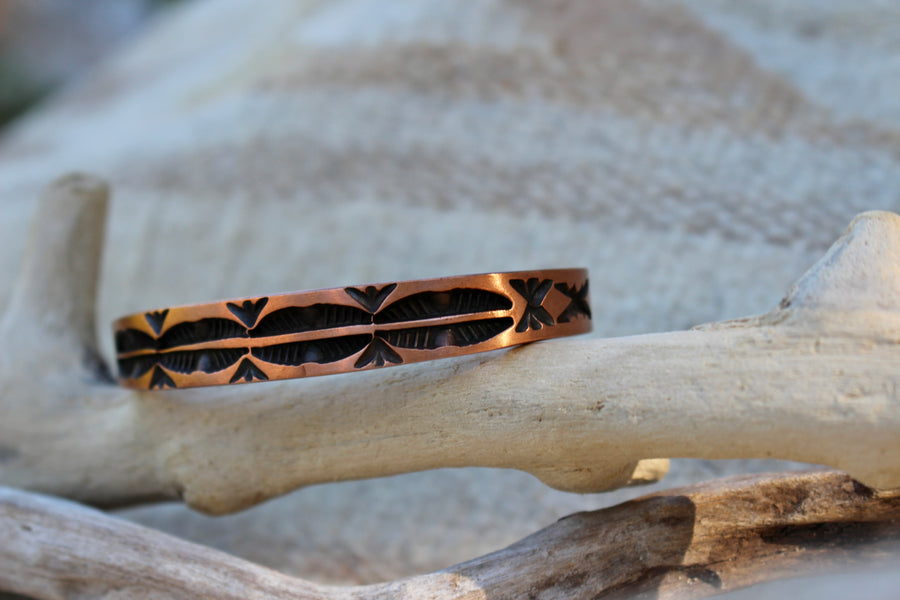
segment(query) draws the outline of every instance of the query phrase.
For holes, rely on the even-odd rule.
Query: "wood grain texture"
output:
[[[826,573],[849,562],[884,568],[896,565],[900,559],[900,496],[896,493],[877,493],[837,472],[815,472],[737,477],[650,495],[612,508],[572,515],[505,549],[438,572],[388,583],[355,587],[325,587],[290,577],[233,557],[65,501],[0,487],[0,532],[5,542],[0,548],[0,587],[40,600],[62,598],[122,599],[215,597],[220,599],[281,598],[328,600],[422,599],[493,600],[527,598],[700,598],[779,578]]]

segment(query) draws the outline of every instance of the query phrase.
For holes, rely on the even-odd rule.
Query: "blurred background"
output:
[[[597,337],[681,329],[770,310],[860,211],[900,209],[900,3],[893,0],[470,0],[450,3],[437,0],[186,0],[178,3],[142,0],[0,0],[0,238],[0,299],[3,303],[16,272],[36,196],[51,179],[76,168],[103,175],[114,186],[97,326],[109,357],[111,319],[148,308],[281,291],[464,273],[562,266],[589,266]],[[582,496],[549,490],[527,474],[487,469],[458,469],[306,488],[236,516],[210,520],[175,504],[122,511],[125,516],[279,569],[328,582],[373,582],[443,567],[504,546],[573,511],[599,508],[648,492],[648,488]],[[797,466],[769,460],[677,461],[659,489],[729,474]],[[302,398],[304,381],[287,382]]]
[[[74,79],[147,25],[148,21],[156,11],[179,0],[92,0],[88,2],[74,2],[70,0],[0,0],[0,128],[60,86]]]

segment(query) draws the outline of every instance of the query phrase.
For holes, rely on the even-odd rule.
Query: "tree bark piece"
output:
[[[838,472],[814,472],[736,477],[658,493],[603,510],[571,515],[507,548],[439,572],[376,585],[343,588],[315,585],[69,502],[2,487],[0,493],[0,588],[40,599],[185,598],[212,597],[220,599],[281,598],[328,600],[407,599],[602,598],[630,598],[644,594],[662,598],[699,598],[773,579],[838,571],[856,563],[874,567],[896,564],[900,558],[900,491],[877,493]]]
[[[0,399],[5,417],[0,423],[0,482],[107,506],[180,495],[194,508],[211,513],[229,513],[308,484],[457,466],[507,467],[528,471],[555,488],[580,492],[599,491],[662,477],[668,456],[716,458],[774,457],[841,468],[873,488],[900,487],[900,375],[896,369],[900,331],[900,217],[890,213],[866,213],[854,220],[847,232],[771,314],[687,331],[602,340],[571,340],[534,344],[503,352],[338,377],[236,387],[141,393],[112,386],[93,362],[82,359],[95,346],[89,332],[105,194],[102,182],[70,177],[55,183],[42,201],[25,270],[2,324],[3,339],[16,345],[0,355]]]

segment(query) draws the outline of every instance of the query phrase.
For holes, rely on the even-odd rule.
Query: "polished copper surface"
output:
[[[482,352],[544,339],[584,333],[592,330],[586,269],[558,269],[461,276],[289,293],[168,308],[125,316],[114,323],[120,384],[139,389],[177,388],[276,380],[347,372]]]

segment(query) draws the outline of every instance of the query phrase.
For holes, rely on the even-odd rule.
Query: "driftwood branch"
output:
[[[78,598],[216,598],[220,600],[256,598],[337,599],[406,599],[605,598],[628,598],[653,593],[660,598],[699,598],[773,579],[834,571],[855,563],[873,567],[896,564],[900,550],[900,492],[877,493],[834,471],[731,478],[651,495],[604,510],[572,515],[505,549],[442,571],[378,585],[340,588],[315,585],[66,501],[0,487],[0,588],[39,599]]]
[[[113,386],[97,363],[92,318],[107,191],[102,183],[84,176],[60,179],[42,199],[20,281],[0,326],[8,351],[0,354],[0,483],[106,505],[180,496],[194,508],[212,513],[232,512],[304,485],[437,468],[475,465],[521,469],[562,490],[599,491],[663,476],[670,456],[714,458],[771,457],[823,464],[844,470],[873,488],[900,487],[900,372],[896,369],[900,331],[900,217],[890,213],[866,213],[857,218],[825,257],[798,281],[788,298],[771,314],[687,331],[602,340],[578,339],[535,344],[503,352],[358,374],[247,386],[142,393]]]

